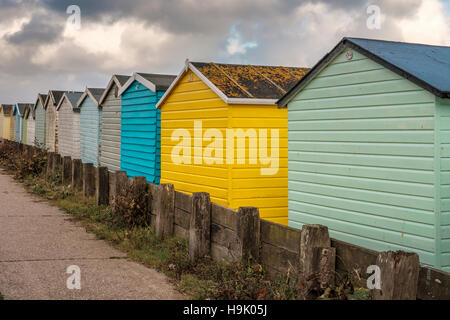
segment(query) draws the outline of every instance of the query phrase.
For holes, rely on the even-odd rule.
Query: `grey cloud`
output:
[[[5,38],[6,41],[12,44],[19,45],[28,45],[26,44],[34,45],[52,43],[60,38],[64,29],[64,24],[55,20],[51,15],[40,14],[32,15],[32,19],[27,23],[22,26],[21,30],[14,33],[6,35]]]
[[[202,0],[23,0],[0,0],[0,19],[13,19],[28,13],[34,14],[32,20],[19,31],[4,38],[11,47],[18,47],[11,56],[0,53],[0,99],[8,100],[26,95],[32,97],[39,91],[45,92],[49,89],[81,89],[88,85],[94,87],[105,86],[111,73],[129,74],[135,71],[169,73],[178,74],[186,58],[202,61],[215,61],[239,63],[303,66],[312,66],[344,36],[353,36],[402,40],[402,33],[395,21],[416,14],[422,0],[375,0],[371,1],[357,0],[324,0],[320,1],[306,0],[234,0],[224,1]],[[133,42],[125,35],[122,40],[123,56],[131,46],[136,61],[135,70],[128,70],[118,64],[104,63],[115,59],[107,54],[95,54],[88,52],[68,41],[59,47],[57,55],[46,66],[33,63],[33,53],[43,45],[60,41],[63,24],[68,16],[66,12],[67,7],[74,4],[80,6],[82,21],[94,22],[106,25],[114,22],[133,19],[157,26],[170,33],[172,40],[157,47],[149,41]],[[247,50],[246,54],[231,55],[225,50],[233,25],[244,41],[258,42],[258,47]],[[298,17],[296,10],[307,4],[324,3],[328,11],[334,12],[335,21],[322,21],[320,16]],[[365,9],[371,3],[379,5],[386,19],[381,30],[367,30],[366,25],[367,16]],[[339,19],[351,17],[350,22],[344,25],[339,24]],[[308,26],[316,23],[317,27],[308,30]]]

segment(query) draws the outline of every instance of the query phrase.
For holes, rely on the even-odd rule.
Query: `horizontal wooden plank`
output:
[[[305,172],[313,174],[324,174],[336,176],[367,178],[416,183],[434,184],[434,171],[416,170],[396,168],[390,168],[342,164],[319,163],[295,161],[291,161],[289,167],[292,172]]]
[[[175,208],[178,208],[187,212],[191,212],[192,208],[192,196],[185,194],[181,192],[175,191]]]
[[[378,252],[334,239],[331,239],[331,243],[332,247],[336,248],[336,270],[344,272],[349,272],[355,275],[355,271],[360,278],[366,279],[369,276],[366,272],[368,266],[372,265],[376,265],[377,258]]]
[[[185,211],[178,208],[175,208],[174,216],[175,224],[187,230],[189,230],[190,224],[190,214]]]
[[[184,239],[188,239],[189,237],[189,231],[184,228],[180,227],[179,225],[175,225],[174,228],[174,236],[180,238]]]
[[[322,185],[344,187],[355,189],[375,191],[378,192],[390,192],[400,194],[411,195],[421,197],[434,197],[435,188],[433,184],[414,183],[410,183],[386,180],[343,176],[323,174],[319,174],[300,172],[291,172],[289,178],[291,182],[308,183],[317,183]]]
[[[450,273],[438,270],[428,267],[423,266],[420,271],[419,278],[418,291],[417,298],[423,300],[450,300]]]
[[[261,226],[261,241],[272,245],[278,247],[294,252],[299,253],[300,249],[300,241],[301,231],[297,229],[292,228],[264,220],[261,220],[260,224]]]
[[[238,252],[230,250],[227,248],[222,246],[215,243],[211,243],[211,257],[215,260],[221,262],[236,262],[241,260],[241,256]]]
[[[267,243],[262,243],[261,248],[261,252],[260,256],[263,267],[269,267],[283,273],[287,272],[289,270],[293,271],[297,271],[299,267],[299,253],[295,253],[289,250],[284,249]]]
[[[410,91],[390,93],[381,94],[365,95],[363,100],[360,95],[345,97],[340,97],[319,99],[303,100],[293,100],[289,105],[289,110],[313,110],[335,108],[343,108],[367,106],[399,105],[422,104],[434,103],[435,99],[434,95],[423,90],[416,91]]]
[[[233,230],[237,230],[237,225],[238,221],[237,216],[237,211],[222,206],[214,203],[212,203],[211,206],[211,215],[212,223],[215,224],[219,225],[224,226]]]
[[[220,245],[233,251],[239,250],[240,246],[240,242],[236,232],[229,228],[217,224],[211,223],[211,240],[212,242]]]

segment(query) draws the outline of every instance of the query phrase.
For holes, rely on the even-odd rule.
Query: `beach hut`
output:
[[[121,163],[120,167],[122,171],[126,171],[129,177],[141,176],[146,177],[147,181],[155,184],[159,184],[160,178],[160,111],[156,109],[156,104],[177,76],[154,74],[134,73],[133,75],[121,89],[118,94],[122,97],[121,122]]]
[[[1,105],[2,117],[3,121],[2,122],[2,138],[6,140],[13,140],[15,139],[11,139],[11,125],[14,133],[14,119],[12,115],[14,107],[14,105],[7,104],[3,104]],[[14,138],[14,134],[12,137]]]
[[[102,115],[101,108],[99,108],[99,101],[105,89],[103,88],[87,88],[77,103],[77,106],[80,110],[80,157],[83,163],[91,163],[97,167],[99,163],[100,128]]]
[[[258,66],[192,62],[186,61],[186,66],[158,104],[161,114],[162,137],[161,160],[161,183],[173,183],[176,190],[190,194],[196,192],[209,192],[213,202],[234,209],[244,206],[258,207],[262,218],[282,224],[287,224],[287,112],[277,107],[276,103],[309,69],[271,66]]]
[[[59,141],[59,153],[63,156],[69,156],[75,159],[80,159],[80,112],[77,106],[79,100],[83,94],[83,92],[65,92],[62,97],[57,107],[59,132],[58,131]]]
[[[24,117],[24,134],[25,138],[23,143],[32,146],[34,146],[35,140],[35,116],[34,105],[32,104],[26,109]],[[26,130],[26,134],[25,136],[25,132]]]
[[[23,125],[23,116],[25,109],[25,104],[15,104],[14,107],[13,111],[14,121],[14,141],[17,142],[21,142]]]
[[[392,250],[414,251],[420,255],[421,262],[450,272],[450,47],[443,47],[363,39],[345,38],[317,64],[279,103],[280,107],[287,107],[289,127],[289,225],[298,229],[304,224],[320,224],[328,226],[331,237],[379,251]]]
[[[22,124],[23,122],[22,129],[22,133],[21,142],[22,144],[26,144],[27,140],[27,134],[28,122],[26,117],[25,116],[28,110],[28,107],[26,107],[23,114],[22,119]]]
[[[27,144],[28,128],[28,119],[26,116],[33,107],[33,104],[24,104],[24,110],[22,114],[22,120],[21,141],[19,141],[23,144]]]
[[[14,129],[15,119],[13,114],[14,110],[14,105],[10,104],[3,104],[2,106],[3,118],[3,139],[14,141]]]
[[[100,100],[99,103],[102,110],[101,133],[100,151],[100,164],[107,167],[111,171],[115,171],[120,170],[121,125],[121,98],[118,94],[123,85],[127,82],[130,77],[122,75],[113,75]]]
[[[45,144],[46,140],[46,111],[44,107],[45,103],[47,99],[47,95],[43,94],[38,94],[37,100],[36,100],[34,108],[35,116],[35,140],[36,146],[44,149],[46,148]]]
[[[61,91],[51,90],[48,94],[44,105],[45,113],[45,140],[46,148],[51,152],[60,153],[58,148],[59,144],[58,135],[58,114],[56,108],[63,95],[66,91]]]
[[[3,109],[3,105],[0,105],[0,139],[3,139],[3,124],[4,120]]]

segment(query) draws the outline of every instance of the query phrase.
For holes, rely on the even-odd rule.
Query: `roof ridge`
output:
[[[416,45],[420,46],[433,47],[446,48],[450,48],[450,46],[436,45],[419,43],[415,42],[395,41],[391,40],[377,39],[366,38],[356,37],[345,37],[344,40],[352,41],[353,39],[356,40],[363,40],[368,41],[383,42],[401,44]]]
[[[212,62],[210,63],[215,67],[222,73],[230,80],[236,85],[237,85],[239,89],[245,93],[245,94],[251,98],[256,98],[253,95],[244,88],[236,81],[218,66],[216,63]]]

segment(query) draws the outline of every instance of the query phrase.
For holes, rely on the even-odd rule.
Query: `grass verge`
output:
[[[311,296],[309,292],[305,292],[306,284],[296,273],[287,274],[269,278],[265,273],[261,265],[250,262],[229,264],[218,263],[207,257],[193,264],[189,260],[187,240],[174,238],[163,241],[157,238],[150,227],[132,226],[121,216],[116,214],[111,206],[97,206],[93,199],[85,199],[81,195],[73,193],[68,187],[61,186],[59,176],[46,179],[42,177],[29,177],[23,180],[26,187],[30,192],[39,195],[66,212],[76,221],[82,224],[88,231],[93,233],[100,239],[107,241],[120,250],[126,252],[129,258],[166,274],[181,292],[193,299],[227,299],[235,300],[258,299],[275,299],[279,300],[304,299]],[[364,289],[358,288],[354,289],[350,282],[337,288],[316,294],[319,299],[340,299],[363,300],[370,299],[370,292]]]

